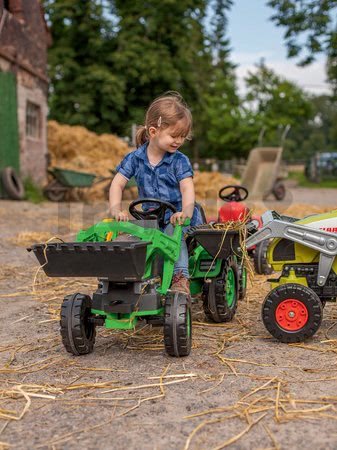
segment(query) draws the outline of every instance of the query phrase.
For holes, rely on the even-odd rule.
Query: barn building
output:
[[[46,24],[42,8],[39,0],[0,0],[0,170],[9,166],[14,168],[20,174],[22,179],[29,177],[36,183],[42,185],[46,179],[47,159],[47,100],[48,88],[47,65],[47,49],[51,42],[51,38]]]

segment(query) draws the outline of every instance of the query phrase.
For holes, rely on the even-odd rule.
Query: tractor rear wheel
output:
[[[277,287],[270,292],[265,299],[262,308],[262,316],[263,322],[268,331],[278,340],[285,343],[291,343],[300,342],[314,335],[320,327],[323,314],[323,310],[321,301],[315,292],[311,289],[305,286],[294,283],[289,283]]]
[[[267,251],[269,243],[269,240],[265,240],[256,245],[256,247],[254,253],[254,267],[257,274],[263,274],[267,275],[272,274],[273,270],[272,268],[268,262],[267,257]]]
[[[224,263],[223,271],[221,277],[213,279],[210,283],[205,283],[203,291],[203,306],[206,318],[211,321],[219,323],[231,321],[235,314],[237,307],[239,295],[239,285],[238,281],[239,279],[237,263],[235,262],[234,258],[230,257]]]
[[[171,356],[182,357],[190,354],[192,343],[192,324],[190,299],[187,295],[180,292],[174,292],[166,297],[165,304],[164,327],[164,340],[166,352]]]
[[[96,326],[90,319],[91,315],[91,300],[90,296],[78,293],[76,293],[65,297],[61,309],[60,330],[63,344],[67,351],[75,356],[91,353],[93,350],[96,334]]]

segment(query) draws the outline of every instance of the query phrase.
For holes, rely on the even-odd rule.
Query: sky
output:
[[[232,61],[239,66],[236,69],[238,80],[238,85],[241,92],[244,93],[244,78],[250,70],[254,71],[254,65],[263,57],[266,65],[274,70],[276,73],[285,77],[289,80],[296,82],[299,86],[312,93],[319,94],[329,92],[329,88],[326,82],[325,65],[325,57],[321,54],[315,62],[304,68],[298,67],[296,58],[287,59],[286,54],[286,49],[283,38],[284,29],[279,27],[269,20],[270,16],[272,15],[273,9],[265,5],[267,0],[235,0],[228,17],[228,35],[232,49],[231,56]]]

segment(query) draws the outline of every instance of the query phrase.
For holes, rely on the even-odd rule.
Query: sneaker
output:
[[[185,277],[181,272],[178,273],[173,276],[173,277],[170,290],[174,291],[181,292],[189,296],[190,296],[190,284],[189,279]]]

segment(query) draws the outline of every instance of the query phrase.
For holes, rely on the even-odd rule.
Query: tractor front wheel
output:
[[[182,357],[190,354],[192,343],[192,325],[190,299],[187,295],[179,292],[175,292],[167,296],[165,302],[164,331],[164,340],[166,352],[171,356]]]
[[[234,258],[230,257],[224,263],[223,271],[221,277],[213,279],[210,283],[205,283],[203,291],[203,305],[206,318],[211,321],[219,323],[224,322],[228,322],[232,320],[235,314],[237,308],[239,295],[238,270],[237,264],[234,259]]]
[[[90,319],[92,315],[91,312],[91,300],[90,296],[78,293],[77,293],[64,297],[61,309],[60,330],[63,344],[67,351],[75,356],[91,353],[93,350],[96,334],[96,326]]]
[[[291,343],[300,342],[314,335],[320,327],[323,314],[323,310],[321,301],[315,292],[311,289],[305,286],[294,283],[289,283],[277,287],[268,294],[264,301],[262,309],[262,318],[265,326],[272,336],[284,343]]]

